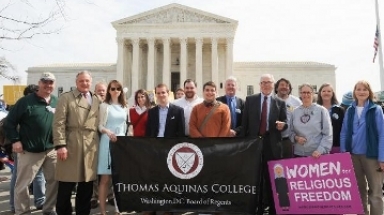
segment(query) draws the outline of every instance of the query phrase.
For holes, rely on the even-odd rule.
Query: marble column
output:
[[[123,80],[124,72],[124,57],[125,59],[124,45],[125,39],[123,38],[116,38],[116,40],[118,47],[118,56],[116,70],[116,79],[119,80]]]
[[[183,83],[187,78],[187,39],[189,38],[180,38],[180,44],[181,48],[180,53],[180,87],[183,87]]]
[[[146,89],[154,89],[155,87],[154,79],[155,61],[155,52],[154,54],[155,39],[153,38],[147,38],[148,48],[147,67],[147,78]]]
[[[219,86],[219,80],[218,63],[218,57],[217,42],[217,38],[211,38],[211,49],[212,49],[211,53],[212,53],[211,57],[212,69],[211,78],[214,83],[218,86]]]
[[[170,69],[171,64],[171,60],[170,44],[170,38],[162,38],[163,44],[163,83],[167,85],[170,89],[171,86],[169,85],[171,84],[170,79],[170,73],[171,67]]]
[[[233,39],[235,39],[231,37],[226,39],[226,78],[227,78],[233,74]]]
[[[134,94],[139,88],[139,48],[140,40],[139,38],[136,38],[132,39],[132,44],[133,52],[132,50],[133,55],[132,60],[132,75],[131,80],[132,78],[131,84],[132,82],[131,91],[131,98],[134,98]]]
[[[203,85],[203,77],[202,73],[203,71],[202,62],[203,38],[195,38],[196,42],[196,83],[201,86]]]

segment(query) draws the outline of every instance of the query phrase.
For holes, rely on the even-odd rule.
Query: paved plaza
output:
[[[10,212],[9,199],[9,191],[11,174],[8,168],[7,169],[0,171],[0,178],[1,178],[5,177],[9,179],[0,183],[0,215],[12,215],[14,214]],[[32,214],[42,214],[40,210],[35,210],[33,204],[33,196],[31,196],[31,205],[33,209]],[[106,205],[108,205],[107,209],[109,214],[113,215],[114,209],[114,207],[108,204]],[[92,209],[91,214],[92,215],[100,214],[98,208],[94,209]],[[175,213],[175,215],[197,215],[197,213],[193,213],[189,212],[191,213],[183,213],[185,214],[179,213]],[[124,212],[120,214],[125,214],[138,215],[142,213],[134,213],[136,212],[128,213]],[[74,205],[74,197],[73,195],[72,201],[72,205]]]
[[[9,179],[0,183],[0,215],[14,215],[10,212],[9,199],[9,191],[11,174],[8,168],[7,169],[0,171],[0,178],[1,178],[5,177]],[[109,205],[108,204],[108,208],[109,214],[114,214],[114,207]],[[98,208],[91,210],[91,214],[99,214],[99,210]],[[42,214],[41,210],[32,210],[32,214]],[[31,196],[31,205],[33,209],[34,209],[33,202],[33,196]],[[121,213],[124,214],[130,214],[134,215],[135,214],[140,214],[138,213]],[[72,201],[72,205],[74,205],[74,197],[73,195]]]

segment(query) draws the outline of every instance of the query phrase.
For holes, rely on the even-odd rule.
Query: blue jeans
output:
[[[42,170],[40,167],[40,169],[37,173],[32,183],[33,188],[34,202],[35,207],[39,207],[43,206],[46,197],[45,196],[45,178]],[[14,202],[14,191],[17,174],[17,155],[15,155],[14,158],[14,170],[12,171],[12,175],[10,185],[10,203],[11,211],[15,211]]]

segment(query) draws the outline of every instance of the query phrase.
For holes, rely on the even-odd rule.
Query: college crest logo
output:
[[[193,178],[199,174],[203,166],[203,156],[201,150],[195,145],[191,143],[184,143],[186,142],[177,144],[171,148],[168,154],[167,160],[168,168],[173,175],[178,178],[183,179],[189,179]]]

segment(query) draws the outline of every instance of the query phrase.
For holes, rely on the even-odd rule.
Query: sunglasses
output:
[[[121,91],[121,88],[120,87],[116,88],[115,87],[111,87],[110,90],[113,91]]]

